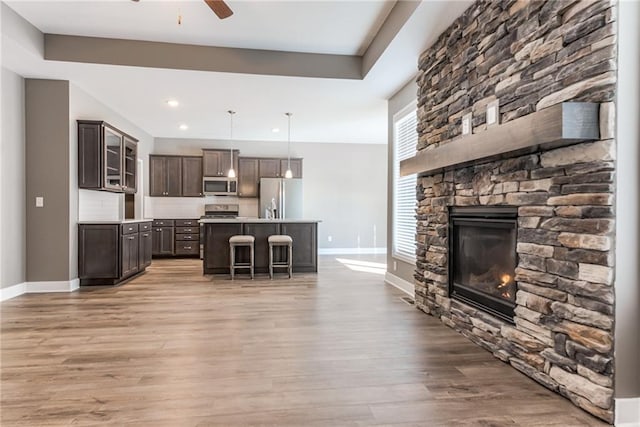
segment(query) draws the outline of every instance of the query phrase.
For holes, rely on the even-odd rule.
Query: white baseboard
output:
[[[635,398],[615,398],[615,427],[640,427],[640,396]]]
[[[5,288],[0,289],[0,301],[4,301],[24,294],[33,293],[44,293],[67,292],[72,292],[79,289],[79,279],[77,278],[69,281],[49,281],[27,282],[22,283]]]
[[[395,287],[400,290],[407,294],[413,298],[415,294],[415,289],[414,284],[388,272],[385,272],[385,283]]]
[[[0,289],[0,301],[4,301],[18,296],[26,293],[26,283],[21,283]]]
[[[318,248],[318,255],[342,255],[365,254],[387,254],[387,247],[376,248],[370,247],[368,248]]]

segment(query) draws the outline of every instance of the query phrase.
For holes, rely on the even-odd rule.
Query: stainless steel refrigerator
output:
[[[261,218],[267,218],[270,212],[276,211],[274,218],[287,219],[303,219],[303,179],[265,178],[260,179],[260,195],[259,210]]]

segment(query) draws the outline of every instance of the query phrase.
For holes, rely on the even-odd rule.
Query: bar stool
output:
[[[230,266],[231,280],[234,280],[235,269],[250,269],[251,279],[254,279],[254,247],[255,237],[248,235],[234,235],[229,238],[230,252]],[[236,248],[245,246],[250,248],[250,259],[248,263],[236,263]]]
[[[288,277],[292,278],[292,245],[293,239],[287,235],[272,235],[268,237],[269,251],[269,270],[270,278],[273,279],[273,268],[287,268],[288,272]],[[286,261],[278,260],[280,261],[274,261],[274,247],[287,247],[287,256]]]

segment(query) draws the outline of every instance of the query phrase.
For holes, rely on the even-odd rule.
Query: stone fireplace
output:
[[[459,17],[420,58],[418,81],[418,158],[436,166],[418,171],[415,289],[416,306],[546,387],[565,396],[576,405],[606,421],[613,422],[614,324],[614,255],[615,133],[613,127],[617,60],[615,3],[610,1],[503,1],[478,1]],[[546,143],[554,114],[545,113],[567,101],[594,103],[600,129],[594,138],[565,139],[560,145]],[[499,124],[487,127],[485,121],[487,104],[499,102]],[[472,113],[472,135],[461,136],[461,120],[467,113]],[[508,138],[514,134],[542,141],[506,149],[504,145],[521,143]],[[532,117],[529,129],[520,129],[514,122]],[[465,158],[467,152],[477,153],[476,157]]]
[[[517,224],[517,208],[492,206],[479,208],[475,207],[451,208],[449,215],[449,296],[484,311],[508,322],[513,323],[516,294],[515,270],[517,265],[516,240]]]

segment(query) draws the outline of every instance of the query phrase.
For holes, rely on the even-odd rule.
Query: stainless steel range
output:
[[[237,218],[239,213],[239,204],[205,204],[205,212],[201,219],[214,219],[231,218],[229,219]],[[201,223],[200,228],[200,259],[203,259],[204,253],[204,227]]]

